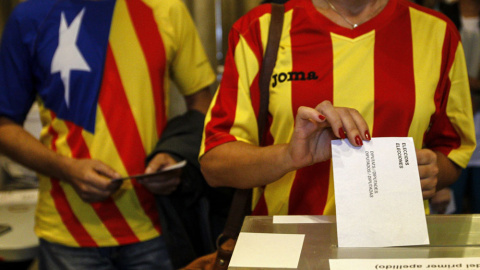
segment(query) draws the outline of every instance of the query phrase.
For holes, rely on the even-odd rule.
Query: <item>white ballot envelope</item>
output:
[[[429,240],[415,149],[412,137],[390,137],[386,138],[374,138],[370,141],[365,141],[362,147],[353,146],[346,140],[332,140],[332,156],[334,179],[338,244],[339,247],[380,247],[418,245],[429,245]]]

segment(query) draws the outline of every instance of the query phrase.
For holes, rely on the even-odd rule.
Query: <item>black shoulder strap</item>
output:
[[[276,61],[280,39],[283,27],[284,13],[284,6],[281,4],[271,4],[272,8],[271,15],[271,20],[269,28],[269,34],[266,48],[260,72],[259,84],[260,92],[260,105],[258,118],[259,145],[264,145],[265,141],[265,129],[268,121],[269,90],[271,78]],[[225,250],[221,248],[221,241],[228,239],[237,239],[241,229],[245,216],[250,215],[251,213],[252,189],[236,189],[234,195],[223,232],[217,240],[217,250],[218,250],[213,269],[218,270],[223,270],[228,268],[230,260],[233,250]]]
[[[268,116],[269,95],[269,91],[271,78],[276,61],[283,27],[284,13],[284,6],[281,4],[272,4],[271,19],[269,30],[268,40],[262,64],[260,72],[259,84],[260,92],[260,106],[258,120],[258,131],[259,145],[263,145],[265,142],[265,129],[267,124]]]
[[[280,40],[283,27],[284,10],[284,6],[280,4],[272,4],[272,16],[269,28],[269,32],[268,41],[261,68],[259,81],[260,93],[260,107],[258,120],[259,138],[260,144],[262,145],[264,141],[264,131],[267,123],[269,95],[269,89],[271,77],[276,60]],[[251,209],[252,189],[237,189],[234,195],[227,219],[224,231],[223,236],[235,239],[238,237],[245,216],[251,214]]]

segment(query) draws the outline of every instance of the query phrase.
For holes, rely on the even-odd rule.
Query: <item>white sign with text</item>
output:
[[[329,259],[330,270],[349,270],[353,269],[362,270],[400,270],[423,269],[431,269],[466,270],[480,270],[480,257],[476,258],[439,258],[417,259]]]

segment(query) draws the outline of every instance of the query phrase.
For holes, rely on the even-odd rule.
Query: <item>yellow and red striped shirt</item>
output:
[[[285,4],[285,20],[276,65],[271,79],[269,111],[270,115],[267,139],[271,145],[288,143],[292,135],[295,115],[299,106],[313,107],[325,100],[330,100],[334,106],[356,108],[368,122],[373,137],[405,136],[412,137],[417,148],[428,148],[442,152],[460,166],[465,167],[475,147],[475,141],[472,112],[465,61],[459,36],[454,25],[439,13],[422,7],[406,0],[391,0],[380,14],[355,29],[349,29],[338,26],[317,11],[310,0],[291,0]],[[204,136],[200,155],[221,144],[232,141],[241,141],[258,145],[257,120],[259,101],[258,77],[266,44],[271,9],[269,5],[261,5],[237,21],[232,29],[223,78],[206,118]],[[301,214],[335,214],[332,166],[329,160],[287,174],[277,181],[264,187],[255,188],[253,202],[254,214],[270,215]]]
[[[167,123],[169,80],[173,79],[183,95],[191,95],[213,83],[216,78],[202,47],[193,22],[184,4],[178,0],[43,1],[31,0],[19,4],[10,21],[11,31],[6,33],[2,50],[0,82],[8,82],[9,92],[2,90],[0,100],[3,104],[0,113],[21,123],[34,99],[38,99],[43,127],[40,139],[48,148],[62,155],[78,159],[95,159],[103,162],[124,176],[142,173],[145,168],[145,158],[153,149]],[[125,181],[118,192],[104,202],[85,204],[68,182],[40,175],[39,200],[36,216],[35,230],[38,236],[52,242],[81,247],[112,246],[143,241],[159,236],[161,232],[154,196],[134,180]],[[71,57],[68,61],[61,57],[56,57],[61,50]]]

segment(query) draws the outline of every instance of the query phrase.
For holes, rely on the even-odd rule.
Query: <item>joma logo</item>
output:
[[[318,77],[314,71],[312,71],[307,74],[304,73],[306,72],[301,71],[299,72],[292,72],[275,74],[272,76],[274,80],[274,81],[272,85],[273,89],[278,83],[282,83],[286,81],[290,81],[295,80],[295,81],[300,80],[314,80],[318,79]]]

